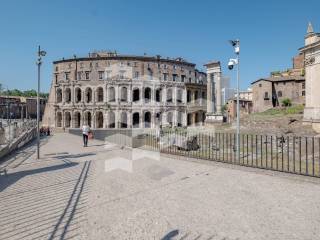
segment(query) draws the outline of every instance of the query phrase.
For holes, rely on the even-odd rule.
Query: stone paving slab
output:
[[[21,151],[8,160],[0,163],[0,167],[7,166],[8,176],[0,175],[0,239],[166,239],[230,239],[320,239],[320,179],[284,174],[271,174],[267,171],[187,159],[177,159],[162,155],[157,159],[151,154],[140,152],[141,158],[133,157],[133,150],[98,141],[91,141],[88,148],[83,148],[80,137],[64,133],[42,140],[41,160],[35,160],[35,145],[31,145]]]

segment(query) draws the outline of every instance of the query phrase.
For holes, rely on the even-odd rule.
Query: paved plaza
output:
[[[9,174],[0,176],[0,239],[90,239],[94,240],[107,239],[187,239],[212,240],[285,239],[320,239],[320,179],[293,175],[178,157],[171,158],[164,155],[158,157],[152,153],[134,152],[139,157],[134,157],[131,149],[95,140],[90,142],[88,148],[83,148],[80,136],[63,133],[43,139],[41,145],[41,160],[35,160],[35,145],[31,144],[0,163],[1,168],[7,167]]]

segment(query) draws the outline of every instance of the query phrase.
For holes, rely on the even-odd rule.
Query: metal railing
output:
[[[257,135],[247,134],[240,134],[240,160],[236,159],[236,133],[230,133],[197,132],[175,131],[168,131],[160,133],[155,130],[151,130],[144,134],[145,139],[143,147],[147,149],[158,151],[169,154],[180,155],[188,157],[210,160],[251,167],[304,175],[309,176],[320,177],[320,138],[316,137],[286,136]]]

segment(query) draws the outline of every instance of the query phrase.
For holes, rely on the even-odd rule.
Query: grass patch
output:
[[[257,113],[253,114],[255,115],[262,116],[276,116],[274,115],[281,116],[288,115],[301,114],[303,113],[304,107],[303,105],[297,105],[293,106],[280,108],[275,108],[269,109],[263,112]]]

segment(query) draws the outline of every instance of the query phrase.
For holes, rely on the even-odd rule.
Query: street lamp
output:
[[[233,46],[236,57],[235,59],[230,59],[228,63],[228,66],[229,70],[232,70],[235,65],[237,66],[237,109],[236,128],[236,153],[238,164],[240,161],[240,113],[239,94],[239,63],[240,46],[240,42],[237,38],[237,40],[231,40],[229,41],[232,46]]]
[[[42,50],[41,49],[39,45],[38,48],[38,58],[36,63],[38,67],[38,80],[37,97],[37,159],[40,159],[40,131],[39,127],[40,117],[40,100],[39,96],[40,92],[40,69],[42,62],[42,56],[43,58],[46,54],[46,52]]]

